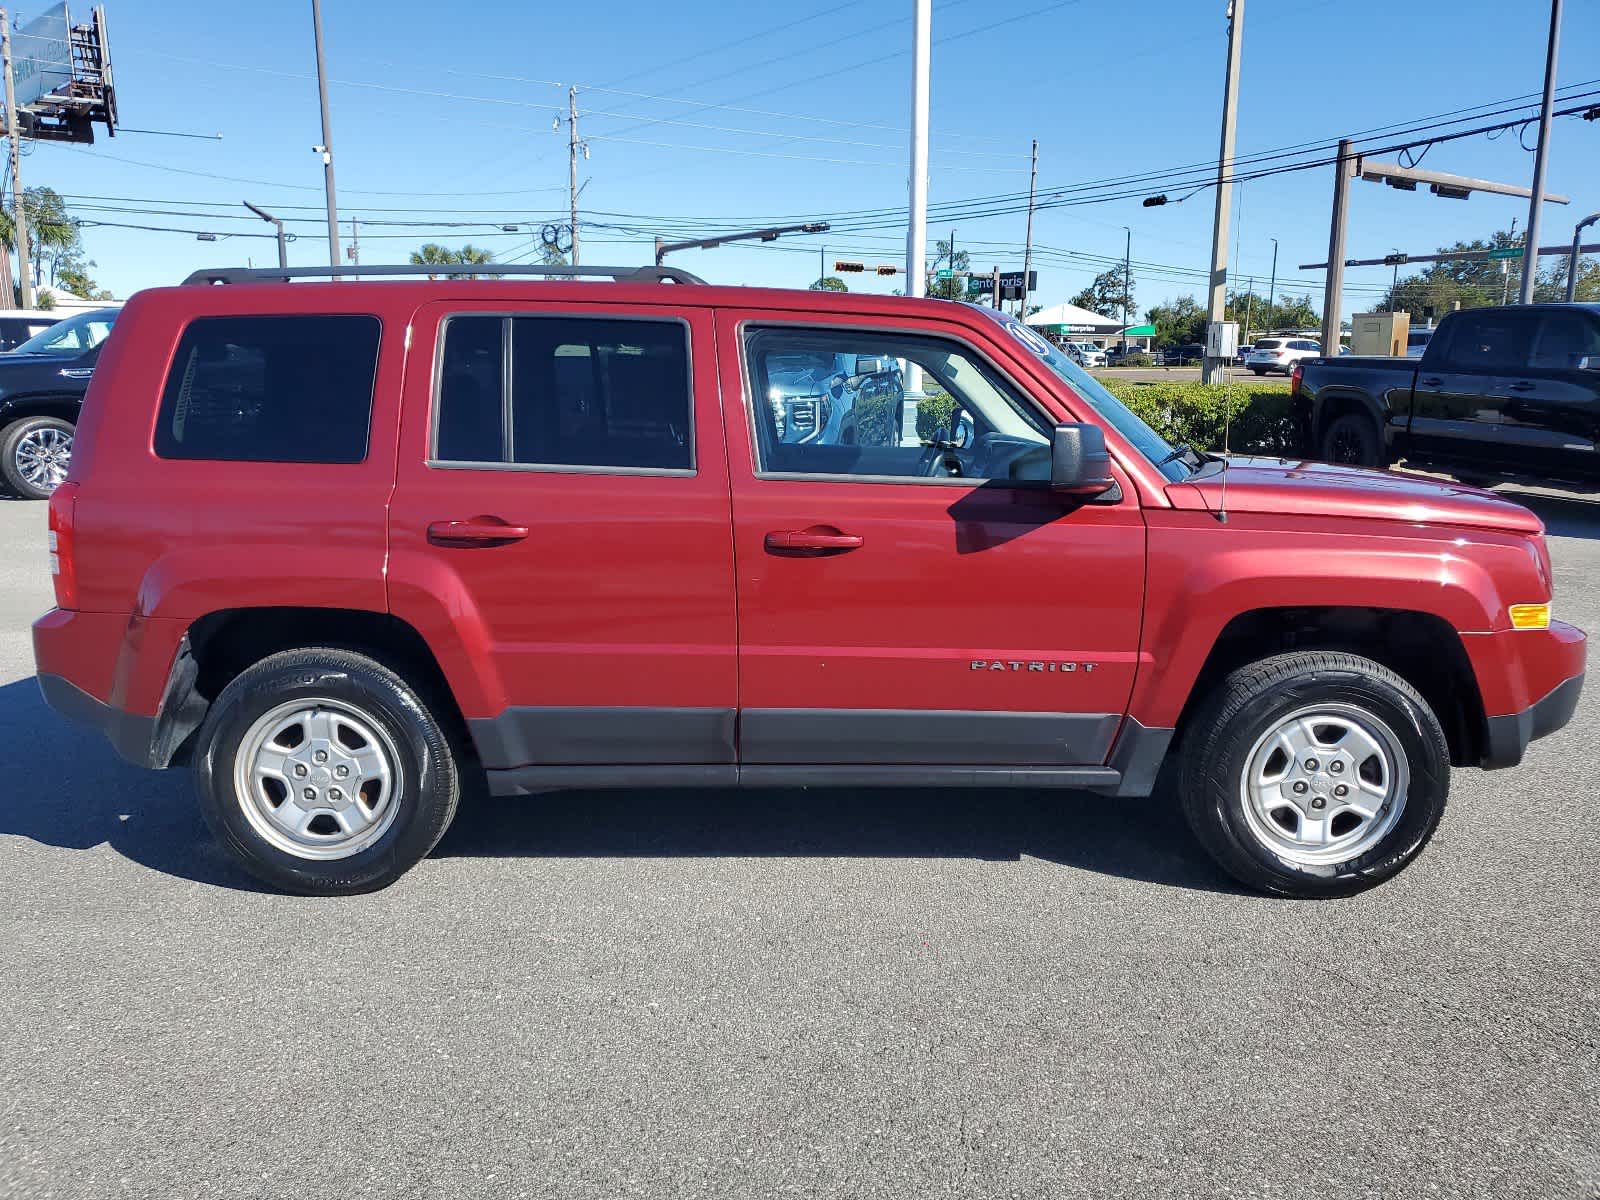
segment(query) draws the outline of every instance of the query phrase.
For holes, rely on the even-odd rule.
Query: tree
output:
[[[1154,346],[1159,346],[1191,344],[1203,340],[1207,314],[1193,296],[1182,296],[1167,304],[1154,306],[1146,311],[1146,322],[1155,326]]]
[[[1269,306],[1264,296],[1252,290],[1230,292],[1227,297],[1225,319],[1239,323],[1241,339],[1261,333],[1315,328],[1320,325],[1321,317],[1309,294],[1299,298],[1288,296],[1275,297],[1273,305]]]
[[[428,266],[489,264],[493,261],[492,252],[467,244],[455,250],[434,243],[427,243],[409,255],[409,260],[413,265]],[[429,278],[438,278],[430,273]]]
[[[1519,294],[1524,262],[1521,258],[1498,260],[1456,258],[1426,265],[1420,272],[1406,276],[1390,287],[1378,306],[1381,311],[1409,312],[1414,323],[1421,323],[1431,313],[1435,321],[1458,305],[1463,308],[1499,304],[1504,297],[1514,301]],[[1536,301],[1564,300],[1568,261],[1563,255],[1537,271],[1533,296]],[[1488,240],[1459,241],[1437,251],[1443,255],[1523,246],[1524,239],[1508,230],[1495,232]],[[1591,261],[1580,263],[1577,299],[1600,299],[1600,266]]]
[[[1125,312],[1131,314],[1137,311],[1133,302],[1133,281],[1130,274],[1124,282],[1124,268],[1117,266],[1097,275],[1089,286],[1076,295],[1069,303],[1107,317],[1122,317]]]
[[[964,281],[956,277],[957,273],[968,271],[970,266],[970,257],[967,251],[959,250],[952,255],[950,240],[936,240],[934,257],[926,286],[926,296],[955,300],[964,296]],[[951,271],[951,277],[943,280],[937,279],[937,273],[942,264]]]
[[[848,287],[843,280],[835,276],[826,276],[818,279],[811,284],[808,290],[840,292],[849,292]]]
[[[63,255],[82,255],[78,225],[69,215],[60,195],[49,187],[25,188],[23,195],[24,214],[28,227],[30,254],[35,264],[35,279],[57,281],[57,266]],[[15,222],[10,208],[6,207],[0,214],[0,238],[6,247],[14,246],[16,238]],[[19,303],[20,297],[15,286],[9,251],[1,256],[5,263],[0,272],[0,287],[6,287]]]

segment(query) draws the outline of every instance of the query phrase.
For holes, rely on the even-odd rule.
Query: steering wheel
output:
[[[917,477],[944,478],[959,476],[959,470],[952,475],[947,465],[952,461],[951,455],[961,448],[954,442],[937,438],[927,443],[917,466]],[[959,468],[959,459],[954,460]]]

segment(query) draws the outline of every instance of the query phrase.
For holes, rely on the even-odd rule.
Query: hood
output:
[[[1452,482],[1399,473],[1298,460],[1234,457],[1227,467],[1226,507],[1229,512],[1336,517],[1464,526],[1537,534],[1543,532],[1543,524],[1531,510],[1489,491]],[[1167,487],[1167,496],[1178,509],[1216,511],[1222,499],[1222,470]]]
[[[64,366],[74,364],[87,353],[81,349],[66,353],[57,352],[41,353],[21,353],[14,351],[0,352],[0,369],[9,364],[51,365],[56,364]]]

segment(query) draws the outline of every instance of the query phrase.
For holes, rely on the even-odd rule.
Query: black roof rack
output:
[[[679,268],[659,266],[620,267],[485,263],[481,264],[436,264],[270,268],[247,268],[231,267],[204,269],[193,272],[183,281],[185,285],[208,285],[266,281],[287,281],[299,278],[339,278],[385,276],[494,276],[527,275],[550,277],[585,277],[608,278],[618,282],[652,282],[686,284],[705,284],[703,279]]]

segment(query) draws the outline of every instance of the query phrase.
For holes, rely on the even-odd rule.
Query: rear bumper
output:
[[[1483,766],[1492,769],[1514,766],[1521,762],[1527,746],[1531,741],[1557,731],[1569,723],[1576,710],[1585,677],[1580,674],[1562,682],[1537,702],[1518,713],[1487,718]]]
[[[129,713],[97,699],[61,676],[41,673],[37,677],[45,701],[55,712],[71,721],[97,730],[104,735],[123,758],[137,766],[152,767],[166,764],[154,762],[151,754],[157,727],[157,718]]]

